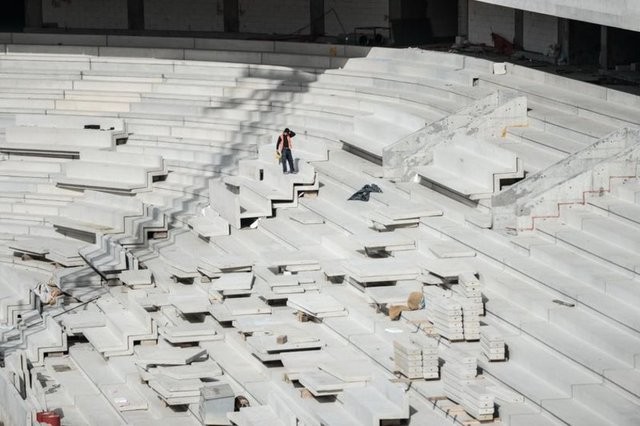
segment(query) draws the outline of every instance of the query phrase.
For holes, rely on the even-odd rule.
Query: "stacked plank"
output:
[[[288,298],[287,303],[288,306],[311,317],[323,319],[327,317],[346,316],[348,313],[343,304],[331,296],[319,293],[305,293],[292,295]]]
[[[201,389],[205,384],[202,379],[210,380],[222,374],[221,368],[207,356],[207,350],[196,347],[188,348],[160,347],[145,346],[136,348],[136,363],[140,368],[141,379],[149,385],[167,405],[197,404],[200,399]]]
[[[245,257],[229,255],[221,255],[214,258],[201,258],[197,266],[198,271],[203,275],[209,278],[217,278],[221,276],[225,273],[250,272],[253,266],[253,261]]]
[[[254,278],[253,272],[235,272],[231,273],[225,273],[217,279],[212,282],[209,292],[217,292],[225,297],[232,296],[244,296],[249,295],[252,291],[252,289]]]
[[[482,294],[480,288],[480,283],[474,274],[470,273],[459,274],[458,281],[463,299],[462,305],[463,311],[463,318],[464,338],[468,341],[475,341],[480,339],[480,316],[484,314],[484,307],[482,299]]]
[[[456,351],[452,350],[447,352],[445,358],[446,362],[442,370],[442,376],[445,394],[448,398],[461,405],[468,414],[480,421],[491,420],[494,414],[494,396],[485,392],[485,388],[476,383],[475,379],[477,372],[477,359],[472,355],[462,351]]]
[[[54,238],[40,237],[36,239],[27,239],[10,242],[9,248],[13,250],[15,254],[22,255],[26,255],[33,258],[42,258],[65,267],[84,266],[86,263],[78,253],[79,248],[89,245],[80,241]]]
[[[431,298],[426,305],[426,309],[427,319],[432,322],[434,331],[450,341],[458,341],[464,339],[463,321],[463,315],[462,306],[459,302],[452,298],[435,295],[435,297]]]
[[[464,391],[461,396],[461,399],[456,401],[461,405],[468,414],[480,421],[489,421],[494,418],[495,406],[495,399],[494,395],[487,393],[485,387],[473,383],[464,387]]]
[[[480,341],[482,353],[490,361],[504,361],[506,357],[505,350],[505,344],[503,336],[493,327],[489,326],[481,327],[480,334]]]
[[[394,360],[396,370],[405,376],[410,379],[439,379],[439,362],[437,344],[435,341],[424,339],[417,340],[410,338],[394,339]]]

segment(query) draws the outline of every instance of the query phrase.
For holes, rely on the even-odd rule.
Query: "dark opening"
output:
[[[600,53],[600,37],[601,31],[599,25],[577,21],[570,21],[569,50],[570,63],[576,65],[598,65]]]
[[[640,63],[640,49],[637,47],[640,46],[640,33],[616,28],[608,28],[608,45],[609,53],[608,58],[610,66],[623,65],[629,65],[633,63]],[[636,67],[634,70],[638,70]]]
[[[25,25],[25,11],[24,0],[5,0],[1,2],[2,8],[0,12],[0,32],[22,32]]]

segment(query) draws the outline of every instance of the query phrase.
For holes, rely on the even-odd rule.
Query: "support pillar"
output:
[[[458,0],[458,26],[457,35],[460,37],[468,38],[469,18],[469,13],[468,0]]]
[[[239,24],[239,0],[224,0],[223,6],[224,20],[224,32],[239,32],[240,25]]]
[[[133,30],[144,30],[145,26],[144,17],[144,0],[127,0],[128,22],[128,29]]]
[[[604,71],[608,70],[608,26],[601,26],[600,31],[600,50],[599,61],[600,69]]]
[[[514,38],[513,42],[516,49],[524,50],[524,11],[516,9],[514,13],[514,21],[515,25],[514,32]]]
[[[25,0],[24,4],[25,14],[25,28],[41,28],[43,24],[42,0]]]
[[[557,62],[561,65],[569,64],[570,40],[570,29],[569,20],[564,18],[558,18],[558,39],[557,43],[559,47],[559,54]]]
[[[313,40],[320,36],[323,36],[325,33],[325,19],[324,0],[309,0],[310,12],[310,34]]]

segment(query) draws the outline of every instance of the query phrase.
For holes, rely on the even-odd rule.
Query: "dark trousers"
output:
[[[289,172],[294,172],[294,164],[291,150],[292,149],[286,148],[282,150],[282,155],[281,159],[283,171],[285,174],[287,171],[287,162],[289,165]]]

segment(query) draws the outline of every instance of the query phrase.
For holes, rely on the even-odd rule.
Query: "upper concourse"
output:
[[[475,45],[483,53],[495,51],[509,55],[514,52],[529,59],[559,65],[591,66],[591,70],[635,71],[640,60],[640,51],[634,48],[640,41],[640,3],[621,0],[602,1],[516,0],[365,0],[184,0],[179,2],[168,0],[85,0],[81,2],[65,0],[6,0],[0,16],[0,32],[123,34],[138,35],[220,38],[268,39],[356,45],[402,47],[411,46],[449,48],[455,41],[457,46]],[[507,41],[507,50],[499,40]]]
[[[636,1],[618,0],[601,1],[597,0],[513,0],[482,0],[482,2],[505,7],[580,21],[634,31],[640,31],[640,3]]]

